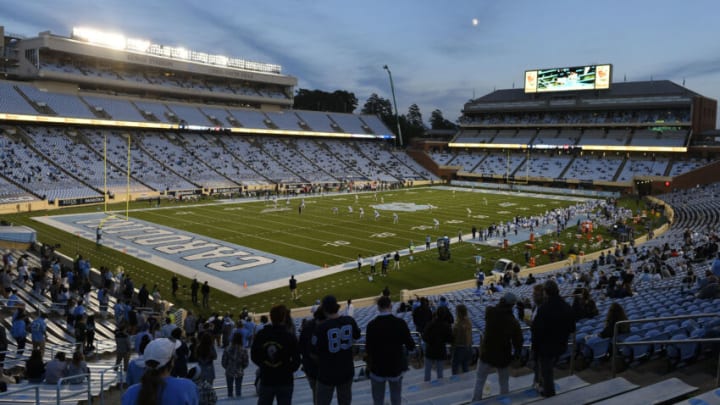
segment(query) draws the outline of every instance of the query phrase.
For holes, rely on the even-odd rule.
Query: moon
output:
[[[480,21],[476,18],[473,18],[471,21],[472,25],[474,26],[478,26],[479,22]]]

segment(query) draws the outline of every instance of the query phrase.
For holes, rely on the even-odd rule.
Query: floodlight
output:
[[[92,28],[76,27],[73,30],[73,37],[79,39],[85,40],[93,44],[105,46],[115,49],[124,49],[126,45],[125,37],[121,34],[103,32]]]

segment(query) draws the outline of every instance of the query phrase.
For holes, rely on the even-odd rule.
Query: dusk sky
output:
[[[364,1],[296,0],[255,1],[139,0],[110,1],[68,0],[0,0],[0,23],[6,31],[32,37],[42,30],[69,37],[73,26],[88,26],[171,46],[282,65],[284,73],[299,78],[299,87],[332,91],[339,89],[354,92],[360,101],[357,113],[372,92],[391,100],[388,77],[382,66],[387,64],[392,71],[400,113],[406,113],[409,105],[417,102],[426,121],[436,107],[454,122],[466,100],[499,89],[522,86],[524,69],[607,63],[614,64],[613,82],[670,79],[708,97],[720,99],[720,2],[716,0],[632,0],[579,1],[471,0],[443,1],[417,0],[368,0]]]

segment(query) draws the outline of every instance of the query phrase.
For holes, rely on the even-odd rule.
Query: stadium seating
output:
[[[23,114],[34,115],[38,112],[16,91],[12,82],[0,81],[0,111],[15,114]]]
[[[80,182],[65,172],[60,166],[45,159],[25,144],[18,141],[14,141],[0,134],[0,147],[4,152],[4,159],[2,174],[29,189],[42,198],[46,198],[49,201],[96,196],[100,195],[99,192]]]
[[[130,155],[131,163],[131,176],[155,190],[192,190],[198,187],[176,174],[168,170],[152,155],[140,147],[140,143],[131,136],[131,151]],[[123,172],[127,172],[128,151],[127,147],[128,143],[127,136],[115,131],[85,130],[81,132],[88,143],[95,151],[101,154],[104,149],[104,139],[107,138],[107,160],[119,168]]]
[[[623,182],[632,180],[634,176],[664,176],[669,162],[669,158],[649,158],[639,159],[632,157],[626,160],[625,165],[616,180]]]
[[[195,155],[195,149],[188,150],[181,146],[178,138],[172,134],[165,135],[149,133],[139,137],[135,136],[135,141],[140,143],[141,147],[147,150],[151,156],[162,157],[162,164],[168,168],[173,172],[186,179],[192,179],[193,184],[196,184],[204,188],[228,188],[237,187],[238,185],[215,171],[205,163],[205,160],[198,159]],[[203,149],[207,143],[202,141]],[[199,142],[203,139],[196,135]],[[187,136],[192,138],[194,134]]]
[[[611,156],[598,156],[591,154],[585,154],[574,159],[568,168],[564,176],[566,179],[594,180],[613,181],[619,168],[623,162],[623,158]]]
[[[62,130],[55,128],[29,127],[24,131],[33,141],[36,148],[44,155],[47,160],[54,162],[67,170],[76,177],[98,190],[103,190],[105,183],[104,172],[105,168],[102,157],[82,143],[77,142],[64,134]],[[126,193],[127,187],[126,173],[121,172],[115,165],[111,164],[107,166],[107,183],[108,191],[114,194]],[[148,187],[136,182],[132,182],[130,192],[135,193],[141,193],[151,191]],[[74,153],[68,153],[71,149]]]

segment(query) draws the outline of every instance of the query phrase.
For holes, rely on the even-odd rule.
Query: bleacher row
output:
[[[655,110],[629,111],[601,111],[595,110],[591,111],[512,113],[505,112],[493,113],[486,113],[473,116],[464,116],[462,123],[466,125],[488,125],[507,124],[511,125],[542,124],[611,124],[634,123],[655,123],[659,121],[670,124],[686,123],[690,121],[690,112],[680,109],[653,109]]]
[[[117,97],[106,95],[61,93],[39,88],[23,82],[0,81],[0,111],[4,113],[32,115],[57,116],[70,118],[105,119],[143,123],[153,123],[179,124],[209,127],[236,127],[311,132],[322,132],[356,134],[386,135],[389,131],[376,116],[313,111],[293,110],[271,112],[227,106],[216,106],[124,97]]]
[[[347,181],[372,181],[396,183],[405,180],[438,179],[403,152],[389,150],[386,145],[371,141],[346,142],[337,140],[294,139],[227,136],[193,133],[161,133],[147,132],[131,134],[131,173],[130,192],[137,194],[154,191],[238,189],[247,185],[290,183],[336,184]],[[101,196],[105,181],[111,194],[125,194],[127,187],[128,140],[125,133],[111,130],[63,129],[52,127],[17,127],[0,135],[0,179],[10,185],[0,190],[0,198],[27,196],[44,197],[51,201],[73,198]],[[107,179],[104,178],[105,145],[107,145]]]
[[[252,85],[238,82],[230,83],[220,79],[191,77],[178,72],[172,75],[165,75],[163,70],[154,70],[144,66],[140,69],[135,70],[126,66],[124,69],[116,69],[111,66],[103,65],[92,60],[82,61],[82,57],[74,60],[67,60],[60,56],[56,56],[50,53],[45,53],[38,73],[49,72],[56,72],[76,76],[73,80],[77,80],[81,77],[99,78],[109,83],[116,82],[133,83],[211,92],[254,97],[261,97],[286,100],[290,98],[281,87],[267,84],[260,84]]]
[[[696,158],[672,159],[668,157],[657,157],[634,155],[627,156],[608,153],[585,153],[581,155],[563,154],[536,151],[529,154],[517,152],[479,151],[462,151],[440,152],[436,151],[430,152],[431,158],[441,166],[459,166],[464,172],[488,176],[508,174],[517,178],[532,177],[559,179],[596,180],[622,182],[630,181],[636,176],[666,176],[673,177],[691,171],[710,162]]]
[[[661,132],[654,131],[647,129],[606,129],[591,128],[583,130],[577,129],[536,129],[532,130],[526,129],[479,129],[463,128],[452,141],[458,143],[512,144],[533,145],[557,145],[561,146],[588,145],[621,146],[659,146],[676,147],[685,146],[688,140],[689,131],[685,129],[677,130],[668,129]]]

